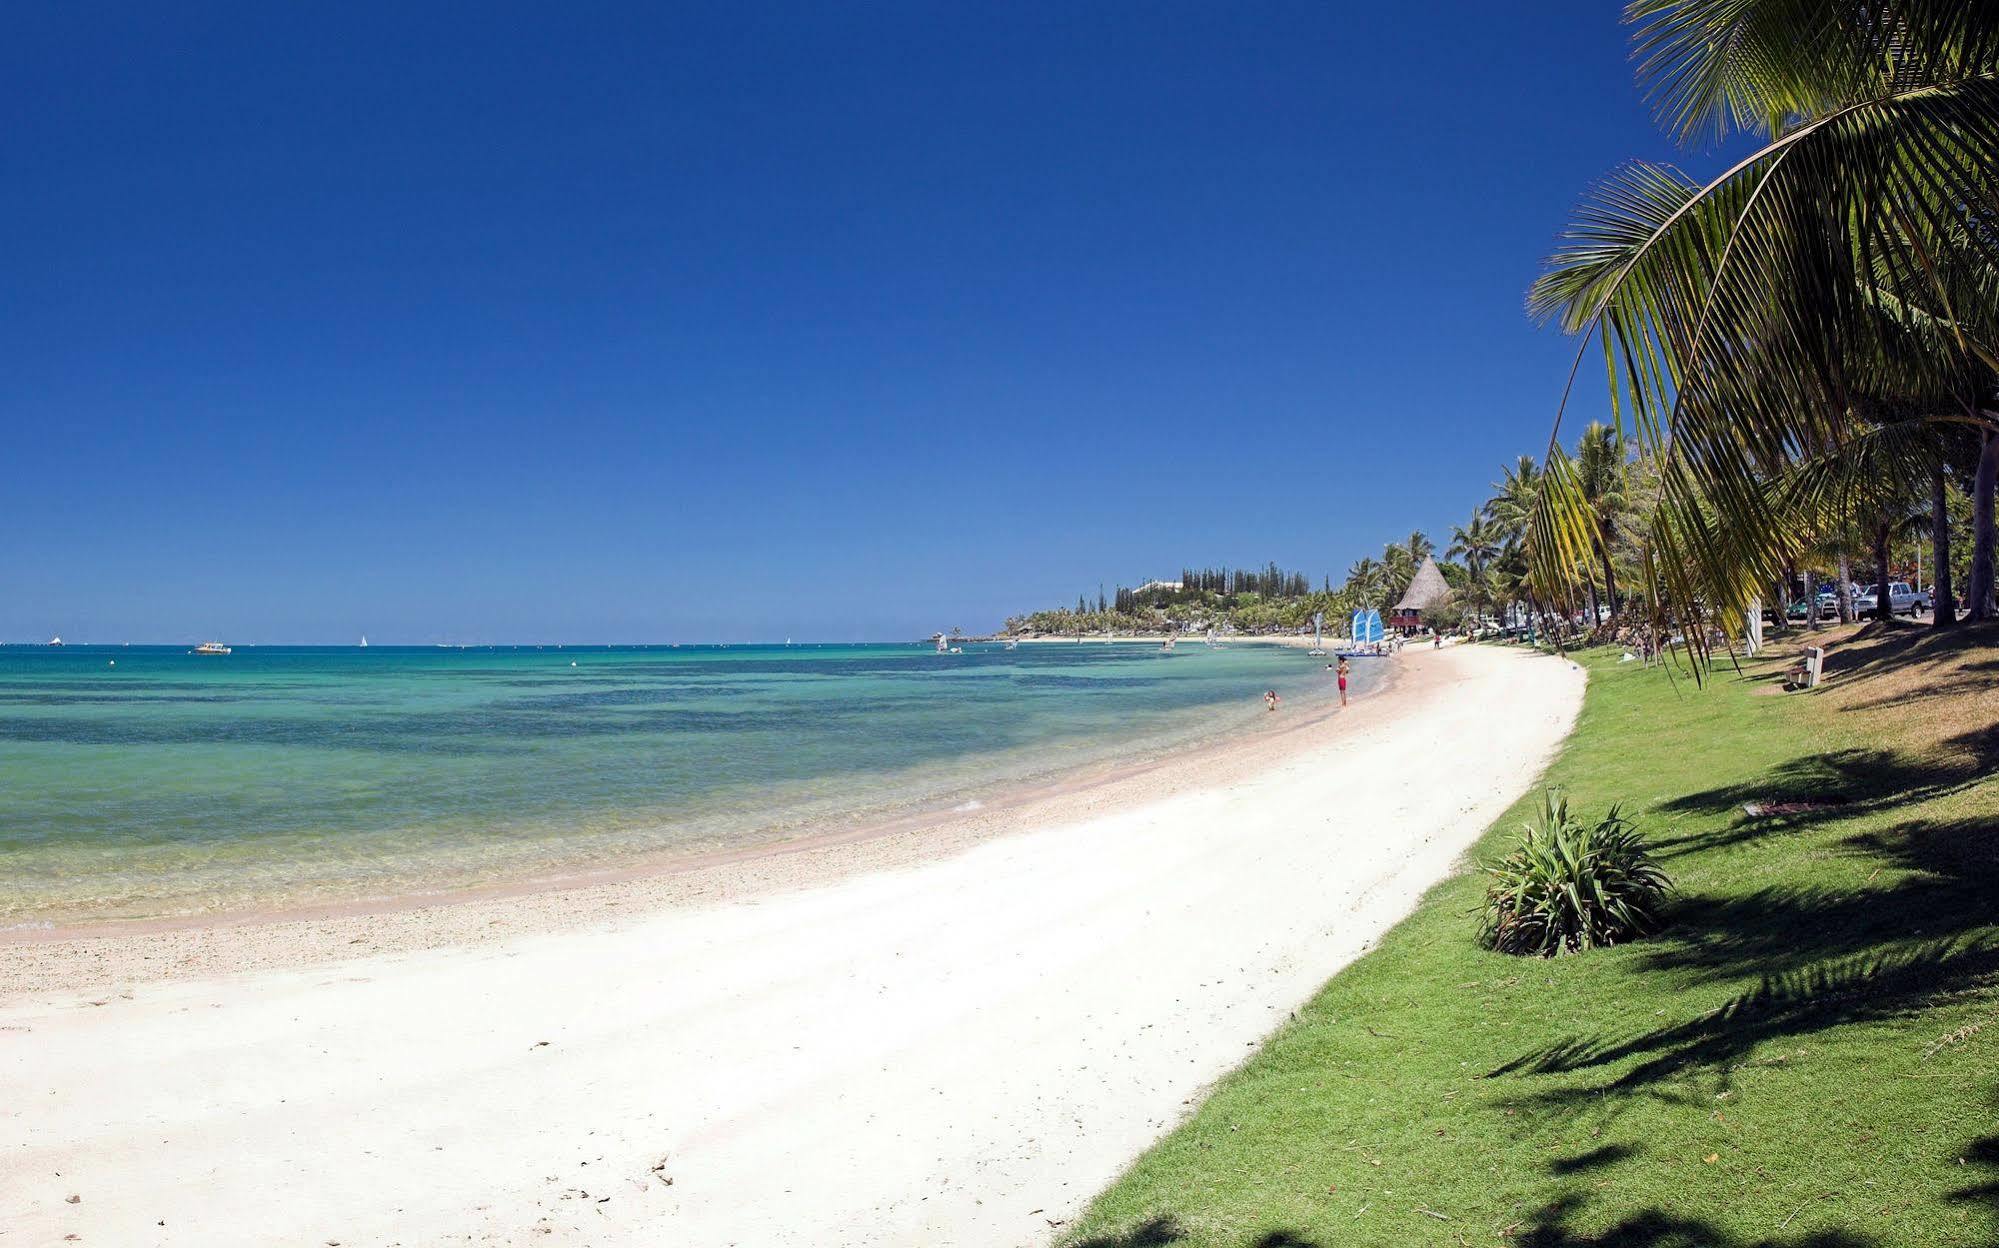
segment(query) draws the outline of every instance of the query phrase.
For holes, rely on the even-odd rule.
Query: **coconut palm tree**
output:
[[[1498,534],[1501,549],[1491,567],[1494,589],[1512,603],[1529,600],[1530,567],[1526,552],[1528,530],[1538,504],[1539,467],[1533,456],[1521,455],[1514,464],[1502,468],[1502,480],[1493,485],[1494,493],[1483,509],[1490,516]]]
[[[1371,558],[1363,557],[1349,568],[1343,592],[1350,592],[1354,597],[1358,607],[1376,609],[1382,606],[1388,594],[1388,581],[1385,567]]]
[[[1498,528],[1482,511],[1474,512],[1467,524],[1453,526],[1453,541],[1446,553],[1448,558],[1462,558],[1465,564],[1468,588],[1475,607],[1481,610],[1490,602],[1488,569],[1502,548]]]
[[[1510,542],[1522,542],[1537,505],[1539,486],[1539,468],[1533,456],[1520,455],[1515,465],[1503,468],[1503,480],[1494,486],[1495,494],[1486,504],[1486,509],[1500,529],[1504,540]]]
[[[1634,164],[1608,179],[1582,208],[1529,304],[1582,338],[1577,365],[1594,338],[1603,350],[1617,422],[1659,463],[1660,497],[1644,542],[1655,599],[1683,624],[1737,616],[1748,599],[1778,578],[1799,547],[1799,518],[1854,480],[1853,465],[1929,483],[1940,424],[1970,427],[1983,439],[1974,485],[1974,514],[1990,517],[1999,454],[1999,237],[1990,227],[1999,177],[1999,5],[1987,0],[1913,0],[1871,5],[1780,0],[1633,0],[1625,14],[1634,27],[1639,73],[1663,125],[1683,140],[1745,132],[1761,146],[1706,184],[1654,164]],[[1530,532],[1536,574],[1550,587],[1574,584],[1602,536],[1576,467],[1553,442]],[[1991,596],[1993,537],[1976,525],[1971,595],[1982,608]],[[1891,400],[1892,418],[1876,418],[1880,401]],[[1707,629],[1686,628],[1697,649]]]
[[[1595,532],[1595,545],[1604,579],[1605,595],[1611,615],[1615,617],[1619,606],[1615,572],[1612,565],[1611,552],[1618,536],[1620,522],[1628,506],[1626,494],[1626,456],[1624,439],[1616,427],[1593,421],[1585,430],[1578,446],[1576,466],[1577,488],[1590,511]]]
[[[1398,598],[1407,588],[1413,577],[1417,565],[1404,544],[1391,542],[1385,545],[1380,565],[1382,573],[1385,600],[1391,601]]]

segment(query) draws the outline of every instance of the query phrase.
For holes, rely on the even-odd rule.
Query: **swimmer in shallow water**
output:
[[[1265,695],[1267,710],[1274,712],[1278,707],[1280,700],[1279,696],[1274,689],[1266,691]]]

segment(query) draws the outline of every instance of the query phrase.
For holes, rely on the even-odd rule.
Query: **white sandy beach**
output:
[[[1255,767],[1197,758],[1028,811],[1019,829],[813,872],[741,868],[768,886],[685,890],[622,885],[397,913],[0,948],[16,965],[0,1010],[0,1244],[155,1244],[1022,1245],[1042,1243],[1332,973],[1369,947],[1535,777],[1575,718],[1584,676],[1567,661],[1476,646],[1406,652],[1399,680]]]

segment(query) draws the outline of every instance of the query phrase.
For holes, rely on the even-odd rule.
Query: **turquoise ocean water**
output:
[[[1322,661],[1283,647],[1182,645],[1170,656],[1147,644],[970,645],[953,657],[916,645],[498,648],[248,648],[217,658],[166,647],[0,647],[0,928],[110,918],[156,918],[365,898],[619,865],[641,855],[732,847],[990,800],[1075,769],[1268,727],[1260,694],[1274,685],[1294,711],[1335,696]]]

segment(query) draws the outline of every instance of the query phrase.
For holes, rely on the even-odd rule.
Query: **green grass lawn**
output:
[[[1618,801],[1641,822],[1678,886],[1668,928],[1649,939],[1609,950],[1537,961],[1481,951],[1473,941],[1482,881],[1469,872],[1441,884],[1376,950],[1337,976],[1186,1122],[1104,1193],[1062,1242],[1092,1248],[1164,1245],[1296,1248],[1362,1245],[1644,1245],[1725,1248],[1999,1244],[1999,781],[1999,633],[1942,640],[1909,630],[1843,636],[1828,662],[1831,684],[1810,693],[1779,693],[1780,660],[1700,687],[1593,652],[1588,697],[1576,730],[1547,776],[1588,816]],[[1474,854],[1497,859],[1510,845],[1538,790],[1485,835]],[[1750,801],[1815,805],[1755,818],[1741,810]]]

